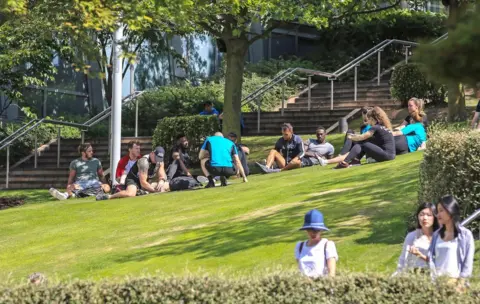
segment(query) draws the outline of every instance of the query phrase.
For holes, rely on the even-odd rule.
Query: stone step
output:
[[[390,84],[387,82],[381,82],[380,85],[377,85],[377,82],[358,82],[357,85],[357,89],[370,88],[383,88],[390,87]],[[334,82],[334,90],[337,89],[350,89],[350,87],[353,91],[354,85],[353,81],[349,82]],[[330,82],[328,83],[319,83],[311,90],[330,90],[331,88],[331,84]]]
[[[394,100],[384,100],[368,101],[362,100],[364,101],[355,101],[345,102],[338,104],[334,104],[334,110],[359,108],[365,106],[379,106],[383,108],[393,108],[391,107],[397,108],[401,106],[401,103]],[[322,109],[325,110],[330,109],[330,101],[322,103],[311,103],[311,110],[317,111]],[[301,108],[305,110],[308,108],[308,102],[301,101],[303,102],[288,104],[288,107],[284,110],[292,110]]]
[[[390,93],[390,87],[386,86],[384,87],[373,87],[357,88],[357,95],[363,95],[369,93]],[[326,95],[330,96],[331,94],[331,88],[320,88],[316,87],[311,90],[311,95],[314,96],[322,95]],[[334,88],[334,97],[343,94],[354,94],[354,87],[350,87],[352,88]],[[302,94],[302,98],[304,96],[308,96],[308,92]]]

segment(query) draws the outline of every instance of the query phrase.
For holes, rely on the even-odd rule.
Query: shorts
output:
[[[223,176],[228,177],[236,175],[236,169],[233,167],[217,167],[211,166],[211,164],[209,160],[208,160],[205,165],[206,168],[209,173],[214,176]]]
[[[301,166],[303,167],[307,167],[317,165],[321,164],[317,158],[309,157],[303,157],[301,161]]]
[[[102,183],[98,180],[79,180],[74,183],[77,187],[75,187],[77,191],[78,190],[83,190],[91,188],[97,188],[101,187]]]
[[[137,187],[137,189],[141,189],[141,186],[139,180],[138,181],[133,179],[127,178],[125,181],[125,190],[129,185],[133,185]]]

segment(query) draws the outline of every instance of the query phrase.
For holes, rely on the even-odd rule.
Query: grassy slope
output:
[[[302,169],[280,174],[252,176],[249,184],[237,184],[224,188],[164,194],[105,202],[99,202],[89,199],[33,204],[0,212],[0,270],[0,281],[6,278],[21,279],[35,271],[41,271],[52,277],[63,279],[70,277],[99,279],[105,277],[120,277],[161,271],[166,273],[205,272],[264,273],[266,269],[280,266],[287,269],[294,269],[293,249],[296,241],[305,239],[305,235],[297,230],[303,222],[303,213],[315,207],[323,211],[331,231],[326,237],[335,240],[340,255],[339,272],[358,271],[394,272],[406,228],[405,219],[410,213],[416,198],[420,152],[397,158],[394,162],[370,165],[342,170],[318,167]],[[249,138],[244,142],[259,151],[266,150],[272,145],[273,138]],[[337,147],[341,142],[341,135],[329,138]],[[263,157],[264,152],[255,152],[251,157],[258,159]],[[37,201],[46,192],[34,191]]]

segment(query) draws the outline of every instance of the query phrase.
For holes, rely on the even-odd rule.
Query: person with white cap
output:
[[[165,186],[167,178],[165,170],[164,161],[165,151],[163,147],[159,146],[155,148],[155,150],[139,159],[133,166],[127,175],[125,183],[126,189],[118,192],[112,195],[104,194],[97,195],[96,200],[103,200],[136,196],[138,190],[142,190],[148,193],[157,192],[166,192]],[[157,178],[156,182],[149,183],[149,179],[151,180]]]
[[[305,214],[303,227],[299,230],[305,230],[308,236],[308,240],[297,243],[295,249],[295,257],[297,261],[300,272],[308,277],[335,276],[336,270],[336,264],[338,260],[338,255],[334,242],[322,237],[322,232],[330,230],[325,226],[323,214],[314,208]]]

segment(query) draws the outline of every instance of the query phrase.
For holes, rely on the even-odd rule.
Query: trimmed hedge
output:
[[[202,303],[363,303],[478,303],[478,289],[472,289],[463,294],[455,292],[453,288],[441,282],[433,283],[426,277],[401,277],[389,278],[372,275],[362,275],[310,280],[297,274],[291,274],[272,275],[257,279],[253,278],[236,280],[204,277],[176,278],[148,278],[132,279],[121,283],[107,282],[94,283],[90,282],[77,282],[66,284],[35,286],[31,285],[0,289],[0,303],[8,304],[41,303]]]
[[[419,202],[436,202],[443,196],[447,194],[452,194],[458,199],[463,217],[468,216],[480,207],[480,132],[459,129],[459,127],[452,129],[436,125],[429,128],[429,139],[420,168],[420,175]],[[479,231],[478,221],[468,227],[474,231]]]
[[[391,92],[392,96],[402,102],[402,106],[406,106],[409,99],[413,97],[424,99],[437,104],[445,101],[446,95],[445,87],[436,85],[428,81],[425,75],[422,71],[419,64],[413,63],[406,64],[403,64],[394,69],[391,79]]]
[[[189,143],[190,157],[194,163],[198,162],[198,153],[206,137],[211,136],[220,129],[218,117],[214,116],[205,116],[195,115],[193,116],[167,117],[159,121],[153,135],[152,141],[154,146],[160,145],[166,149],[164,150],[168,153],[172,147],[176,140],[176,136],[183,133],[188,139]]]

